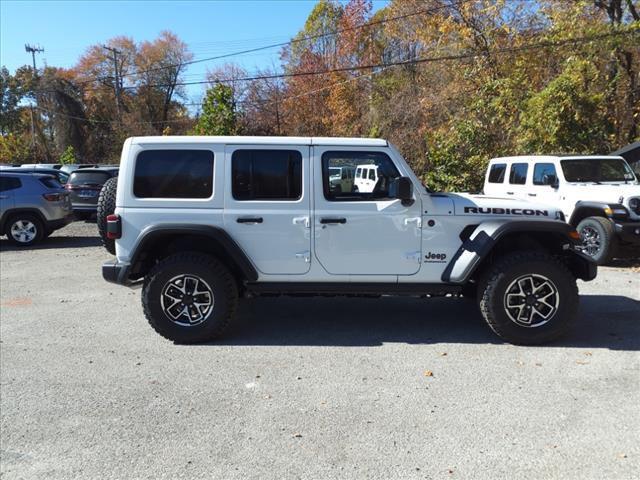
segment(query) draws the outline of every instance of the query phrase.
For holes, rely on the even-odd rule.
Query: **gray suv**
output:
[[[72,210],[68,192],[64,190],[58,180],[50,175],[10,172],[0,172],[0,235],[6,235],[10,242],[19,246],[30,246],[49,235],[54,231],[61,228],[73,220]]]

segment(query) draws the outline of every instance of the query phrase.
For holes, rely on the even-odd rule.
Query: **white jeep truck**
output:
[[[463,194],[435,193],[424,187],[392,144],[380,139],[273,137],[144,137],[128,139],[124,145],[117,188],[105,188],[103,195],[115,195],[115,201],[100,201],[116,206],[106,219],[106,243],[115,241],[115,259],[102,265],[105,280],[128,286],[142,285],[142,306],[149,323],[160,335],[180,343],[207,341],[221,335],[233,317],[239,298],[260,295],[353,295],[470,296],[477,300],[487,325],[502,338],[513,343],[534,344],[549,341],[565,333],[576,316],[579,298],[576,279],[590,280],[596,277],[596,263],[575,248],[580,239],[576,231],[561,220],[561,211],[511,198],[492,198]],[[331,169],[337,166],[375,165],[379,179],[371,192],[332,190],[329,186]]]
[[[612,156],[516,156],[490,159],[485,178],[484,193],[490,196],[503,196],[531,200],[541,204],[553,205],[561,210],[567,222],[578,230],[584,245],[584,251],[600,264],[608,263],[616,253],[618,246],[631,246],[640,252],[640,186],[631,168],[622,157]]]

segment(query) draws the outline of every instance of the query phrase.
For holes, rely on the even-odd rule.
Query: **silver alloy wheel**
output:
[[[528,327],[538,327],[545,324],[551,320],[557,311],[560,303],[560,296],[557,288],[551,280],[541,275],[535,274],[527,274],[517,278],[507,287],[504,297],[504,307],[510,319],[519,326]]]
[[[181,326],[195,326],[204,322],[210,315],[213,310],[214,300],[214,296],[211,287],[201,278],[195,275],[189,274],[183,274],[172,278],[165,285],[161,294],[161,304],[163,311],[171,321]]]
[[[596,256],[602,248],[602,244],[599,231],[591,226],[586,226],[581,229],[580,234],[583,244],[585,253],[592,257]]]
[[[14,222],[11,226],[10,231],[12,238],[16,241],[20,243],[29,243],[33,241],[37,235],[37,227],[30,221],[21,219]]]

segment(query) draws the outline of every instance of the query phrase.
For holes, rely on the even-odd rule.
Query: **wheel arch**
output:
[[[222,229],[214,226],[173,224],[152,227],[144,231],[132,251],[129,271],[126,276],[134,280],[142,277],[151,269],[156,262],[174,253],[192,251],[213,255],[226,265],[238,280],[256,281],[258,277],[257,271],[244,252],[228,233]]]
[[[609,218],[605,212],[605,208],[609,207],[609,204],[601,202],[590,202],[578,201],[568,223],[575,228],[580,222],[586,218],[594,216],[598,217]]]
[[[10,218],[18,214],[22,214],[26,213],[36,215],[42,223],[44,228],[46,227],[47,221],[43,214],[39,210],[35,208],[12,208],[3,213],[2,217],[0,219],[0,234],[6,234],[5,229]]]
[[[542,251],[562,258],[576,278],[587,280],[595,279],[596,271],[595,264],[590,258],[574,249],[578,241],[574,228],[563,222],[497,220],[485,222],[477,226],[467,237],[445,269],[442,275],[442,282],[464,284],[479,277],[495,259],[508,253],[527,250]]]

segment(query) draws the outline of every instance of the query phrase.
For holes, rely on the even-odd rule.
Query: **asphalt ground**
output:
[[[110,257],[97,241],[95,224],[74,223],[31,250],[16,250],[0,239],[0,473],[3,479],[63,479],[196,478],[219,479],[322,478],[625,479],[640,478],[640,275],[637,268],[601,268],[597,280],[581,284],[580,322],[566,339],[547,346],[518,347],[503,343],[488,330],[472,302],[450,299],[263,298],[243,301],[229,335],[220,343],[192,346],[175,345],[155,334],[141,313],[140,292],[109,284],[102,280],[100,265]]]

